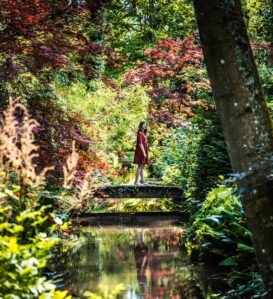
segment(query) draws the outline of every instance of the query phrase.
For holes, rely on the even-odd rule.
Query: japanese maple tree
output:
[[[193,115],[193,111],[192,107],[197,104],[201,104],[205,105],[205,103],[191,96],[191,92],[197,89],[201,89],[209,91],[210,87],[208,81],[201,76],[196,76],[195,81],[191,80],[184,75],[184,70],[189,69],[198,69],[202,67],[203,55],[199,42],[198,44],[196,34],[192,34],[188,38],[181,40],[175,40],[168,38],[159,41],[154,48],[150,48],[145,50],[144,54],[148,56],[147,61],[136,65],[136,69],[128,71],[125,76],[128,84],[137,84],[148,85],[152,87],[148,92],[153,100],[155,110],[152,114],[156,121],[171,122],[171,116],[178,112],[188,117]]]

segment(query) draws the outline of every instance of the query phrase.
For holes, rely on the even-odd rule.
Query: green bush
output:
[[[191,224],[185,238],[185,245],[189,254],[194,258],[198,258],[204,261],[208,261],[217,262],[219,266],[231,267],[232,270],[227,274],[227,282],[229,286],[228,290],[213,295],[213,298],[219,298],[223,299],[234,298],[252,298],[252,296],[263,297],[264,288],[261,276],[257,271],[254,255],[254,250],[252,246],[250,233],[247,227],[245,218],[241,203],[237,194],[236,188],[222,184],[211,190],[208,194],[200,209],[193,215]]]
[[[59,98],[60,105],[70,113],[80,113],[88,122],[92,123],[92,129],[89,133],[91,138],[97,142],[96,146],[105,153],[110,153],[132,149],[132,138],[135,138],[135,133],[140,120],[147,117],[147,110],[149,99],[144,88],[139,86],[128,88],[123,88],[115,89],[106,85],[100,81],[92,81],[88,86],[84,83],[76,82],[70,86],[55,84],[54,88]],[[87,126],[85,129],[88,130]]]
[[[159,200],[153,199],[147,199],[145,200],[141,199],[137,199],[133,198],[135,199],[124,199],[112,205],[108,209],[109,211],[128,212],[142,212],[161,211],[162,209],[162,204]]]
[[[99,292],[97,293],[95,293],[88,291],[85,292],[84,295],[87,299],[115,299],[124,297],[122,295],[122,294],[126,289],[123,284],[118,284],[115,288],[114,290],[109,290],[108,287],[107,287],[103,285],[99,285]]]
[[[163,184],[168,184],[180,186],[184,189],[185,194],[189,197],[198,201],[203,200],[210,189],[216,185],[219,180],[219,175],[227,175],[231,170],[222,131],[218,120],[214,110],[213,111],[201,112],[187,122],[182,124],[176,128],[170,130],[163,139],[163,143],[160,147],[155,145],[152,149],[151,155],[153,162],[153,172],[156,176],[161,178]]]
[[[211,190],[208,194],[201,208],[194,214],[192,223],[188,231],[185,244],[189,254],[196,254],[200,256],[217,258],[219,265],[226,266],[235,266],[248,261],[254,257],[253,249],[250,237],[250,233],[247,227],[241,203],[236,193],[236,189],[234,188],[223,185],[219,185],[218,187]]]
[[[36,298],[43,299],[52,298],[57,299],[70,298],[65,291],[56,291],[54,283],[42,275],[44,271],[52,248],[58,241],[57,237],[50,236],[50,230],[53,230],[55,226],[45,230],[49,226],[44,224],[48,219],[44,212],[44,207],[35,211],[31,210],[25,210],[17,215],[16,220],[12,221],[9,217],[12,211],[10,206],[2,206],[0,209],[0,270],[1,274],[0,279],[0,297],[6,299],[21,299],[25,298],[29,299]]]
[[[248,269],[243,272],[241,271],[233,271],[228,274],[227,280],[230,286],[229,290],[225,292],[218,293],[213,295],[213,298],[223,299],[238,298],[265,298],[266,293],[264,289],[263,281],[260,273],[249,271]]]

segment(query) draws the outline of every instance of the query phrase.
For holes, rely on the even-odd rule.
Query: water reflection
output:
[[[134,247],[134,255],[136,264],[137,278],[139,286],[141,293],[146,293],[147,289],[147,276],[148,256],[148,247],[145,243],[144,238],[145,233],[143,229],[140,233],[140,231],[136,231],[135,235],[136,237],[136,244]]]
[[[122,294],[121,298],[134,299],[143,298],[147,299],[162,298],[182,299],[183,298],[205,298],[202,294],[202,287],[196,277],[196,270],[193,266],[189,264],[187,257],[181,249],[180,241],[183,236],[183,231],[179,228],[152,228],[147,229],[133,228],[122,228],[109,228],[85,229],[78,233],[73,242],[70,241],[60,249],[57,259],[52,266],[53,270],[62,275],[64,284],[62,287],[68,289],[75,295],[82,298],[84,291],[89,290],[96,293],[100,284],[112,290],[121,283],[126,287],[126,291]]]

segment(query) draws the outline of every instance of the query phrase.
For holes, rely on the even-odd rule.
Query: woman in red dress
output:
[[[146,137],[147,129],[147,125],[145,121],[141,121],[139,125],[139,126],[137,134],[137,141],[134,158],[134,162],[133,163],[138,165],[136,172],[135,180],[134,184],[139,185],[139,177],[141,178],[140,183],[142,184],[146,184],[144,178],[144,168],[148,163],[148,152],[147,135]]]

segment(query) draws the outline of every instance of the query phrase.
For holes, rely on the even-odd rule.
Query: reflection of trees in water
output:
[[[106,282],[111,284],[110,288],[115,286],[118,283],[123,283],[130,286],[134,292],[139,294],[136,298],[154,299],[155,298],[173,298],[177,299],[182,298],[203,298],[192,294],[197,294],[195,288],[194,281],[192,280],[193,274],[189,272],[188,263],[183,267],[184,260],[180,248],[180,242],[182,235],[181,229],[167,228],[165,229],[142,229],[120,230],[102,229],[104,230],[91,230],[78,236],[79,246],[70,246],[70,250],[65,253],[61,250],[59,255],[54,263],[54,271],[63,274],[64,281],[66,287],[73,290],[76,295],[81,296],[85,290],[90,290],[96,292],[99,283]]]
[[[82,232],[73,236],[73,245],[68,243],[68,248],[65,249],[66,244],[59,246],[57,254],[51,262],[51,271],[62,275],[64,288],[71,290],[71,293],[81,296],[85,290],[90,290],[96,292],[98,286],[103,275],[118,276],[122,273],[125,274],[132,269],[128,265],[134,262],[132,254],[132,244],[135,244],[134,232],[129,233],[125,233],[122,231],[116,231],[95,229],[87,232]],[[122,280],[117,282],[118,283],[124,282]]]
[[[192,299],[203,298],[200,290],[196,286],[196,282],[190,278],[192,278],[191,272],[189,276],[188,268],[180,269],[176,266],[181,264],[180,247],[179,249],[181,233],[175,234],[174,231],[160,229],[158,230],[146,231],[146,235],[143,231],[135,231],[136,243],[134,250],[137,272],[137,277],[139,285],[143,298],[147,299],[162,298],[179,299],[185,298]],[[181,280],[176,280],[176,275],[179,270],[188,274],[188,276]],[[147,277],[147,271],[150,275],[149,280]],[[146,240],[145,242],[144,236],[146,236]]]
[[[54,258],[50,263],[52,272],[55,272],[61,275],[63,287],[71,292],[70,293],[78,296],[83,294],[84,290],[90,289],[90,282],[95,285],[99,285],[99,275],[96,274],[100,271],[99,256],[99,247],[97,243],[95,243],[93,238],[87,237],[78,237],[77,241],[74,240],[73,246],[70,243],[69,248],[65,248],[67,244],[62,244],[58,247],[57,252]]]

